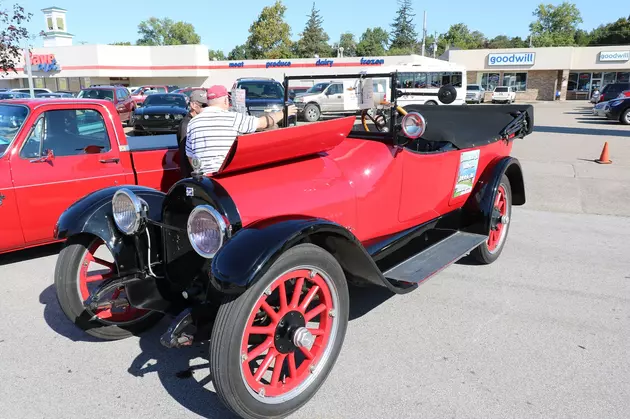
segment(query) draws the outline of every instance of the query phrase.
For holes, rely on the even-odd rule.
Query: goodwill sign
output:
[[[600,52],[600,61],[626,61],[630,60],[630,51],[604,51]]]
[[[488,54],[488,65],[492,66],[505,65],[533,65],[535,60],[535,53],[531,52],[527,52],[523,53],[498,53]]]

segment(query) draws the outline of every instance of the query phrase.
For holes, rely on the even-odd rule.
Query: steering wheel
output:
[[[382,132],[387,126],[387,120],[384,114],[378,112],[373,117],[369,112],[369,110],[363,110],[361,113],[361,121],[364,128],[368,133],[370,131],[367,124],[366,118],[369,118],[374,124],[378,132]],[[444,104],[450,104],[454,102],[457,96],[457,90],[450,84],[441,86],[439,90],[436,96],[437,96],[438,101]],[[407,115],[407,111],[399,105],[396,105],[395,110],[402,116]],[[402,97],[403,93],[399,90],[397,90],[397,95]],[[380,102],[384,105],[390,104],[387,102]]]

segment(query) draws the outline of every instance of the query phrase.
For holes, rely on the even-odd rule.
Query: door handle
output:
[[[7,197],[1,193],[0,194],[0,206],[2,206],[3,200]]]
[[[110,159],[102,159],[98,161],[101,163],[117,163],[121,160],[118,158],[112,158]]]

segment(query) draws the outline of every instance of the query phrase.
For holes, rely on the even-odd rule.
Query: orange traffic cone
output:
[[[609,158],[608,142],[605,142],[600,158],[594,161],[601,164],[611,164],[612,162]]]

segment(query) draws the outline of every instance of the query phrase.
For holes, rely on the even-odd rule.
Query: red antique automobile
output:
[[[219,172],[207,174],[196,173],[178,182],[165,194],[155,189],[132,185],[106,188],[80,199],[59,218],[55,237],[67,240],[56,265],[55,282],[59,303],[70,320],[91,335],[104,339],[121,339],[150,328],[165,314],[175,318],[160,340],[168,348],[190,345],[202,329],[211,327],[210,370],[218,397],[242,418],[285,417],[307,403],[329,375],[340,353],[348,324],[349,306],[348,284],[381,287],[385,292],[406,293],[468,253],[485,265],[498,259],[507,240],[512,206],[525,204],[525,192],[520,163],[510,155],[514,139],[530,134],[534,122],[532,105],[457,107],[423,105],[402,109],[393,101],[373,124],[364,112],[361,124],[354,116],[242,136],[236,140]],[[446,104],[455,100],[456,89],[445,87],[439,95]],[[397,72],[370,76],[391,78],[391,86],[396,86]],[[285,79],[285,96],[291,80],[304,80],[310,76],[298,76]],[[360,75],[339,75],[332,78],[364,78]]]
[[[54,242],[54,227],[61,214],[74,202],[85,195],[109,186],[135,184],[166,191],[180,178],[175,136],[161,136],[134,138],[125,135],[115,104],[107,100],[85,99],[20,99],[0,104],[0,218],[3,222],[0,237],[0,254],[25,248]]]

